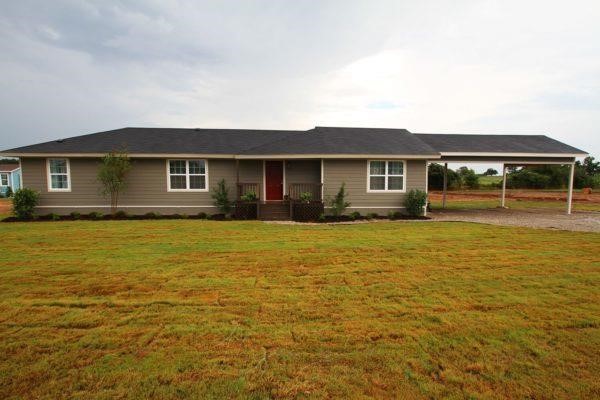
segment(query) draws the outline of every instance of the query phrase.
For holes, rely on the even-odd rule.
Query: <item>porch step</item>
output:
[[[264,203],[260,205],[260,220],[290,220],[289,204],[281,203]]]

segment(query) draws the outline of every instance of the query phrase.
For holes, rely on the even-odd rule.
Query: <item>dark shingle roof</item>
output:
[[[303,134],[286,136],[276,141],[270,142],[247,149],[240,154],[249,155],[288,154],[359,154],[388,155],[392,154],[405,155],[437,155],[436,151],[405,129],[357,128],[317,127]]]
[[[585,154],[584,151],[550,138],[544,135],[503,135],[463,134],[413,134],[419,139],[428,144],[438,152],[477,153],[526,153],[559,154]]]
[[[125,128],[79,136],[6,150],[4,154],[102,154],[121,149],[133,154],[176,154],[253,155],[320,154],[379,155],[438,156],[440,152],[481,153],[531,153],[554,154],[586,154],[580,150],[542,135],[473,135],[451,134],[413,134],[404,129],[317,127],[306,131],[280,130],[146,128]]]
[[[168,128],[123,128],[119,129],[79,136],[22,147],[6,151],[20,153],[103,153],[123,149],[130,153],[141,154],[237,154],[250,147],[274,141],[290,135],[299,135],[301,131],[252,130],[232,129],[190,129]]]

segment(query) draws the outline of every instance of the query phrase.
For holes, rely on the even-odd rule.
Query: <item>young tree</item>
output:
[[[329,204],[331,207],[333,215],[336,217],[342,216],[347,207],[349,207],[351,203],[346,201],[346,198],[348,194],[345,189],[345,183],[342,183],[341,187],[335,197],[329,200]]]
[[[468,188],[474,189],[479,187],[479,184],[478,177],[475,173],[473,169],[469,169],[468,167],[464,166],[459,168],[458,172],[461,178],[462,183]]]
[[[125,178],[128,171],[131,167],[131,162],[128,156],[125,152],[111,152],[103,157],[97,176],[98,180],[102,185],[101,193],[105,196],[110,197],[110,205],[112,215],[116,212],[118,205],[119,193],[125,188],[126,184]]]
[[[443,190],[443,184],[444,166],[436,163],[429,164],[428,173],[428,183],[429,189],[434,190]],[[460,178],[456,172],[450,168],[448,168],[447,173],[447,188],[456,188],[460,186]]]
[[[595,158],[591,156],[589,156],[584,159],[583,164],[584,169],[586,174],[590,176],[597,174],[600,174],[600,162],[595,162]]]
[[[498,171],[492,168],[488,168],[483,174],[485,176],[494,176],[498,175]]]
[[[213,188],[214,192],[211,197],[215,200],[214,202],[215,206],[224,214],[229,214],[231,210],[231,203],[228,197],[229,190],[226,185],[225,179],[221,179],[218,183],[216,188]]]

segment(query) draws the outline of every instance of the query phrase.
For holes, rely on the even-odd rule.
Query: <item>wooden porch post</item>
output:
[[[428,201],[428,171],[429,173],[428,169],[429,163],[426,159],[425,164],[425,188],[426,198],[425,205],[423,211],[423,215],[426,216],[427,216],[427,211],[429,199]]]
[[[320,161],[321,171],[321,175],[320,179],[321,187],[320,192],[321,196],[321,201],[324,201],[324,161],[322,158]]]
[[[504,163],[502,166],[503,175],[502,186],[501,203],[501,207],[506,209],[505,204],[506,184],[506,179],[507,181],[506,174],[506,166]]]
[[[575,163],[572,163],[570,172],[569,176],[568,189],[567,204],[567,208],[566,212],[569,216],[572,212],[572,201],[573,187],[574,175],[575,167]]]
[[[241,197],[239,182],[240,184],[239,173],[239,159],[236,159],[236,189],[237,199],[240,199],[240,195]]]
[[[448,162],[444,163],[443,176],[443,185],[442,204],[442,208],[445,208],[446,206],[447,185],[447,180]]]

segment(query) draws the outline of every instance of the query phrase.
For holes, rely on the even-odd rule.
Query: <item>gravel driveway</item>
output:
[[[484,223],[497,225],[520,226],[537,228],[567,230],[574,231],[600,232],[600,212],[575,212],[571,215],[567,215],[560,211],[556,210],[529,209],[525,210],[507,209],[497,208],[498,209],[474,210],[436,210],[428,212],[428,216],[437,221],[458,221]]]

